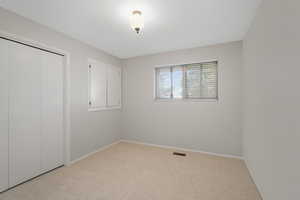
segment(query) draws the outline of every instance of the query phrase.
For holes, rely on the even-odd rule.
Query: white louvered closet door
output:
[[[7,53],[0,55],[0,60],[7,59],[6,64],[1,64],[1,71],[7,69],[6,74],[8,78],[6,88],[1,88],[1,92],[7,89],[9,91],[8,96],[8,147],[9,151],[8,156],[8,187],[12,187],[42,173],[57,167],[63,164],[63,57],[34,48],[2,39],[0,50]],[[2,176],[0,172],[0,180],[2,180]]]

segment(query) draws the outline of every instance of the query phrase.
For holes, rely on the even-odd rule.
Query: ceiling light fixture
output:
[[[130,23],[133,30],[135,30],[137,34],[139,34],[141,29],[144,27],[144,20],[142,14],[142,12],[138,10],[134,10],[136,11],[133,11],[130,19]]]

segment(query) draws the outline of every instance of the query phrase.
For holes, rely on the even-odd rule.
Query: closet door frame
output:
[[[71,165],[71,154],[70,150],[71,148],[70,139],[71,135],[70,133],[71,129],[70,106],[70,98],[71,94],[70,85],[70,53],[66,51],[53,47],[47,45],[39,42],[34,41],[30,39],[23,37],[22,36],[13,34],[0,30],[0,39],[4,39],[21,44],[35,48],[45,51],[63,56],[63,111],[63,122],[64,142],[63,140],[64,146],[64,165],[66,166]]]

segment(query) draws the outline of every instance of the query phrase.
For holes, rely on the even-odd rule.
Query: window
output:
[[[211,62],[192,64],[180,65],[176,66],[162,67],[156,68],[155,72],[156,76],[156,99],[218,99],[217,82],[217,61]]]
[[[121,103],[121,70],[119,67],[111,66],[107,68],[107,106],[110,107],[120,107]]]
[[[105,110],[106,109],[121,108],[121,68],[109,65],[108,65],[92,59],[89,59],[89,85],[88,83],[89,89],[89,111]]]

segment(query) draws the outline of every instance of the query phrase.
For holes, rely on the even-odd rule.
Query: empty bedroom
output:
[[[300,94],[299,89],[300,59],[300,1],[293,0],[91,0],[0,0],[0,200],[300,200]]]

